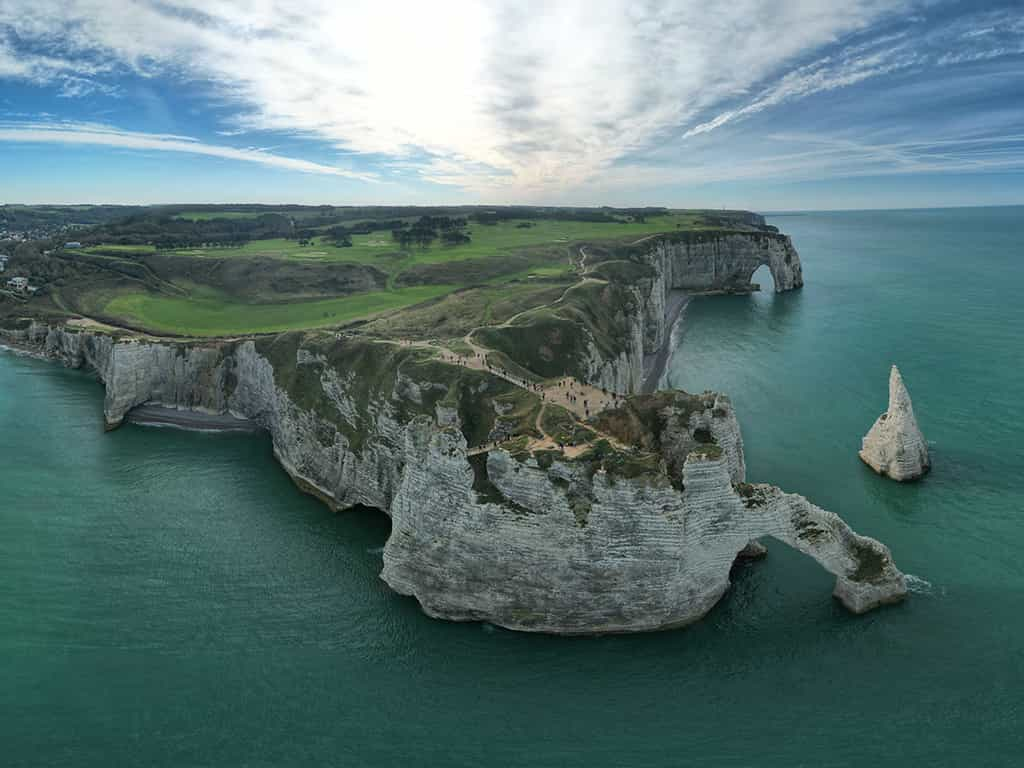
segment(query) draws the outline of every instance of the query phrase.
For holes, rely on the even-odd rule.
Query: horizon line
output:
[[[33,203],[1,202],[0,207],[99,207],[162,208],[190,206],[255,206],[270,207],[281,206],[311,208],[325,207],[338,208],[451,208],[490,207],[499,208],[518,207],[522,208],[593,209],[633,210],[647,208],[658,208],[674,211],[696,210],[701,211],[733,211],[753,213],[768,216],[780,216],[811,213],[869,212],[874,211],[918,211],[1024,207],[1024,201],[1007,203],[918,206],[810,208],[762,209],[750,207],[703,207],[644,204],[635,205],[579,204],[475,203],[307,203],[281,202],[275,203],[233,201],[216,203],[206,202],[140,203],[105,202],[100,203],[84,202],[45,202]]]

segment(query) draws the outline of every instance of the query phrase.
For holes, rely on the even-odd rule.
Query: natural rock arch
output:
[[[672,485],[611,478],[601,472],[586,480],[585,494],[573,465],[557,461],[545,470],[533,459],[520,460],[499,449],[487,455],[487,479],[503,502],[484,501],[474,490],[474,473],[466,459],[464,438],[454,430],[437,431],[426,424],[409,428],[407,454],[418,458],[408,464],[391,511],[394,526],[384,552],[383,579],[398,593],[415,596],[428,615],[453,620],[483,620],[513,629],[561,634],[609,633],[654,630],[685,625],[701,619],[729,589],[731,565],[752,539],[769,535],[808,555],[837,577],[833,594],[852,612],[859,613],[905,597],[906,581],[883,544],[855,533],[837,516],[770,485],[733,485],[727,459],[691,455],[683,466],[682,491]]]
[[[760,291],[764,292],[770,290],[775,291],[775,287],[776,283],[774,274],[772,273],[770,265],[766,264],[760,264],[755,267],[747,278],[752,290],[756,286]],[[762,276],[770,281],[770,287],[765,281]]]
[[[751,291],[751,277],[760,266],[768,266],[774,283],[774,292],[783,292],[803,287],[801,259],[788,236],[764,232],[707,235],[667,236],[650,244],[644,259],[658,268],[659,272],[667,277],[666,287],[696,293],[724,293],[747,292]]]

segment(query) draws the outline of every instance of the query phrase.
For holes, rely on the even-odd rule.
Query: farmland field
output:
[[[104,255],[134,254],[145,253],[153,253],[157,250],[154,246],[145,244],[122,245],[114,244],[101,244],[99,245],[91,246],[81,249],[84,253]]]
[[[455,246],[435,245],[427,249],[414,248],[403,252],[392,239],[390,231],[376,231],[369,234],[351,235],[352,247],[337,247],[324,237],[315,237],[309,245],[300,245],[298,241],[286,239],[255,240],[238,247],[194,248],[174,251],[183,255],[223,258],[254,256],[316,260],[349,261],[386,267],[388,261],[399,262],[404,266],[421,263],[436,263],[450,260],[488,257],[509,249],[548,244],[568,243],[587,239],[598,240],[634,236],[639,237],[658,232],[700,228],[699,215],[689,212],[651,216],[644,222],[599,223],[579,221],[538,220],[523,228],[521,220],[506,220],[493,225],[474,223],[467,228],[471,243]]]
[[[416,286],[390,291],[369,292],[343,297],[313,301],[267,304],[241,303],[208,291],[197,297],[173,297],[134,292],[118,294],[104,304],[103,314],[152,331],[190,336],[211,336],[271,332],[337,325],[413,305],[450,292],[454,286]]]
[[[54,293],[57,306],[153,332],[200,336],[233,335],[341,325],[370,318],[380,332],[410,337],[443,334],[460,335],[478,323],[551,301],[580,276],[576,242],[631,242],[659,232],[722,230],[723,218],[716,212],[670,210],[638,216],[620,212],[614,221],[593,221],[582,215],[552,220],[550,210],[538,209],[536,218],[471,215],[459,231],[469,236],[469,242],[448,246],[436,237],[431,245],[401,247],[391,234],[392,221],[414,224],[417,217],[401,216],[362,219],[379,223],[380,228],[368,233],[336,232],[328,237],[324,225],[305,230],[303,238],[266,235],[231,245],[236,230],[269,232],[286,216],[294,233],[311,217],[329,218],[320,210],[183,210],[173,218],[195,222],[195,228],[163,225],[136,218],[106,227],[112,238],[93,237],[81,251],[68,251],[61,257],[87,273],[66,282]],[[224,230],[209,226],[212,219],[248,220],[279,213],[277,223],[231,224]],[[444,301],[403,312],[399,319],[389,313],[451,294]],[[157,247],[154,243],[194,242],[190,247]],[[351,246],[335,245],[335,238],[348,236]]]

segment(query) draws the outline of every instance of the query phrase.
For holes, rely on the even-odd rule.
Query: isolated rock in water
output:
[[[888,411],[879,417],[863,440],[860,455],[861,459],[879,473],[899,481],[918,479],[929,470],[930,464],[926,442],[917,425],[910,397],[898,369],[894,364],[890,374]]]

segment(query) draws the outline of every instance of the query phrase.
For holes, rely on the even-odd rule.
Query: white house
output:
[[[15,277],[7,280],[5,285],[10,289],[23,292],[28,289],[28,278],[22,277]]]

